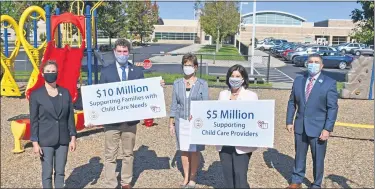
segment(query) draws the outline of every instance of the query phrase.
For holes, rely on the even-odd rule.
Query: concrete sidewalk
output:
[[[248,61],[223,60],[219,60],[203,59],[202,62],[204,65],[208,64],[208,66],[228,67],[233,65],[238,64],[248,67],[249,67],[251,63],[251,59],[250,56]],[[180,64],[182,59],[183,55],[168,55],[164,56],[155,56],[149,59],[155,64]],[[267,67],[268,59],[268,54],[263,52],[259,50],[255,50],[254,55],[255,55],[254,66],[257,67]],[[173,51],[167,52],[173,54],[173,53],[182,54],[188,53],[190,52],[198,54],[200,53],[196,53],[200,48],[204,46],[205,45],[197,44],[193,44]],[[270,55],[271,60],[270,65],[270,67],[279,67],[286,66],[284,62],[271,56]],[[198,62],[200,62],[200,55],[198,55]]]

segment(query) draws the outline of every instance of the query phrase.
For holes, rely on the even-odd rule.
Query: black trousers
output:
[[[219,153],[220,159],[222,166],[224,177],[225,184],[225,188],[250,188],[250,187],[247,181],[247,175],[248,167],[250,159],[252,152],[244,154],[238,154],[236,151],[235,147],[231,146],[223,146],[222,150]]]

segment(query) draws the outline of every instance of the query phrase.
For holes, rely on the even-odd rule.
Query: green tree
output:
[[[60,8],[60,13],[62,13],[70,10],[70,3],[72,2],[59,0],[57,1],[2,1],[1,3],[0,10],[0,14],[3,15],[3,14],[8,15],[15,19],[18,23],[21,16],[25,9],[31,6],[38,6],[44,9],[45,5],[49,4],[51,6],[51,10],[54,15],[55,11],[55,8]]]
[[[44,33],[40,33],[39,37],[40,41],[45,41],[46,39],[46,34]]]
[[[115,37],[123,37],[123,31],[126,31],[126,27],[127,17],[125,13],[125,10],[126,6],[125,2],[119,1],[108,1],[110,2],[105,2],[102,6],[97,9],[98,11],[98,30],[101,30],[105,35],[109,36],[109,43],[111,46],[111,39]]]
[[[219,45],[224,37],[235,34],[238,28],[239,21],[239,17],[238,6],[236,2],[227,1],[229,2],[219,1],[221,2],[206,2],[203,7],[202,14],[200,17],[200,21],[203,29],[206,33],[212,36],[216,41],[216,52],[220,51],[219,50]]]
[[[66,11],[69,11],[70,7],[70,3],[71,2],[67,1],[57,0],[59,1],[2,1],[1,3],[0,10],[0,14],[3,15],[8,15],[15,19],[18,24],[21,16],[25,10],[26,9],[31,6],[38,6],[44,9],[45,5],[49,4],[51,7],[52,14],[55,14],[55,8],[60,8],[60,13],[62,13]],[[32,29],[32,19],[29,17],[27,21],[25,23],[25,31],[27,32],[27,36],[29,36],[29,34]]]
[[[357,3],[361,4],[362,8],[362,10],[358,9],[353,10],[351,14],[352,21],[356,24],[356,28],[353,29],[352,37],[356,39],[360,42],[368,44],[373,44],[374,42],[374,1],[357,1]]]
[[[131,35],[135,34],[140,36],[141,40],[141,42],[143,41],[143,37],[147,37],[153,33],[155,23],[156,25],[159,17],[159,8],[155,1],[152,5],[151,0],[147,0],[145,1],[130,1],[126,2],[127,4],[126,9],[128,21],[127,23],[128,29],[129,32],[130,30]]]

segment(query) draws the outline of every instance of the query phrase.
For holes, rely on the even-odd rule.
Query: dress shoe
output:
[[[123,184],[122,189],[131,189],[131,185],[124,185]]]
[[[286,188],[289,189],[301,189],[302,188],[301,184],[291,184]]]

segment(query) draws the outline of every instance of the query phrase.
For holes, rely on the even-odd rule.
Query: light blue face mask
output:
[[[119,55],[115,53],[115,57],[116,59],[119,64],[123,64],[127,63],[129,56],[127,55]]]
[[[314,63],[309,63],[308,66],[308,71],[311,76],[313,76],[319,73],[320,71],[320,64]]]
[[[231,88],[237,89],[241,87],[244,81],[242,78],[238,78],[230,77],[229,79],[229,83]]]

